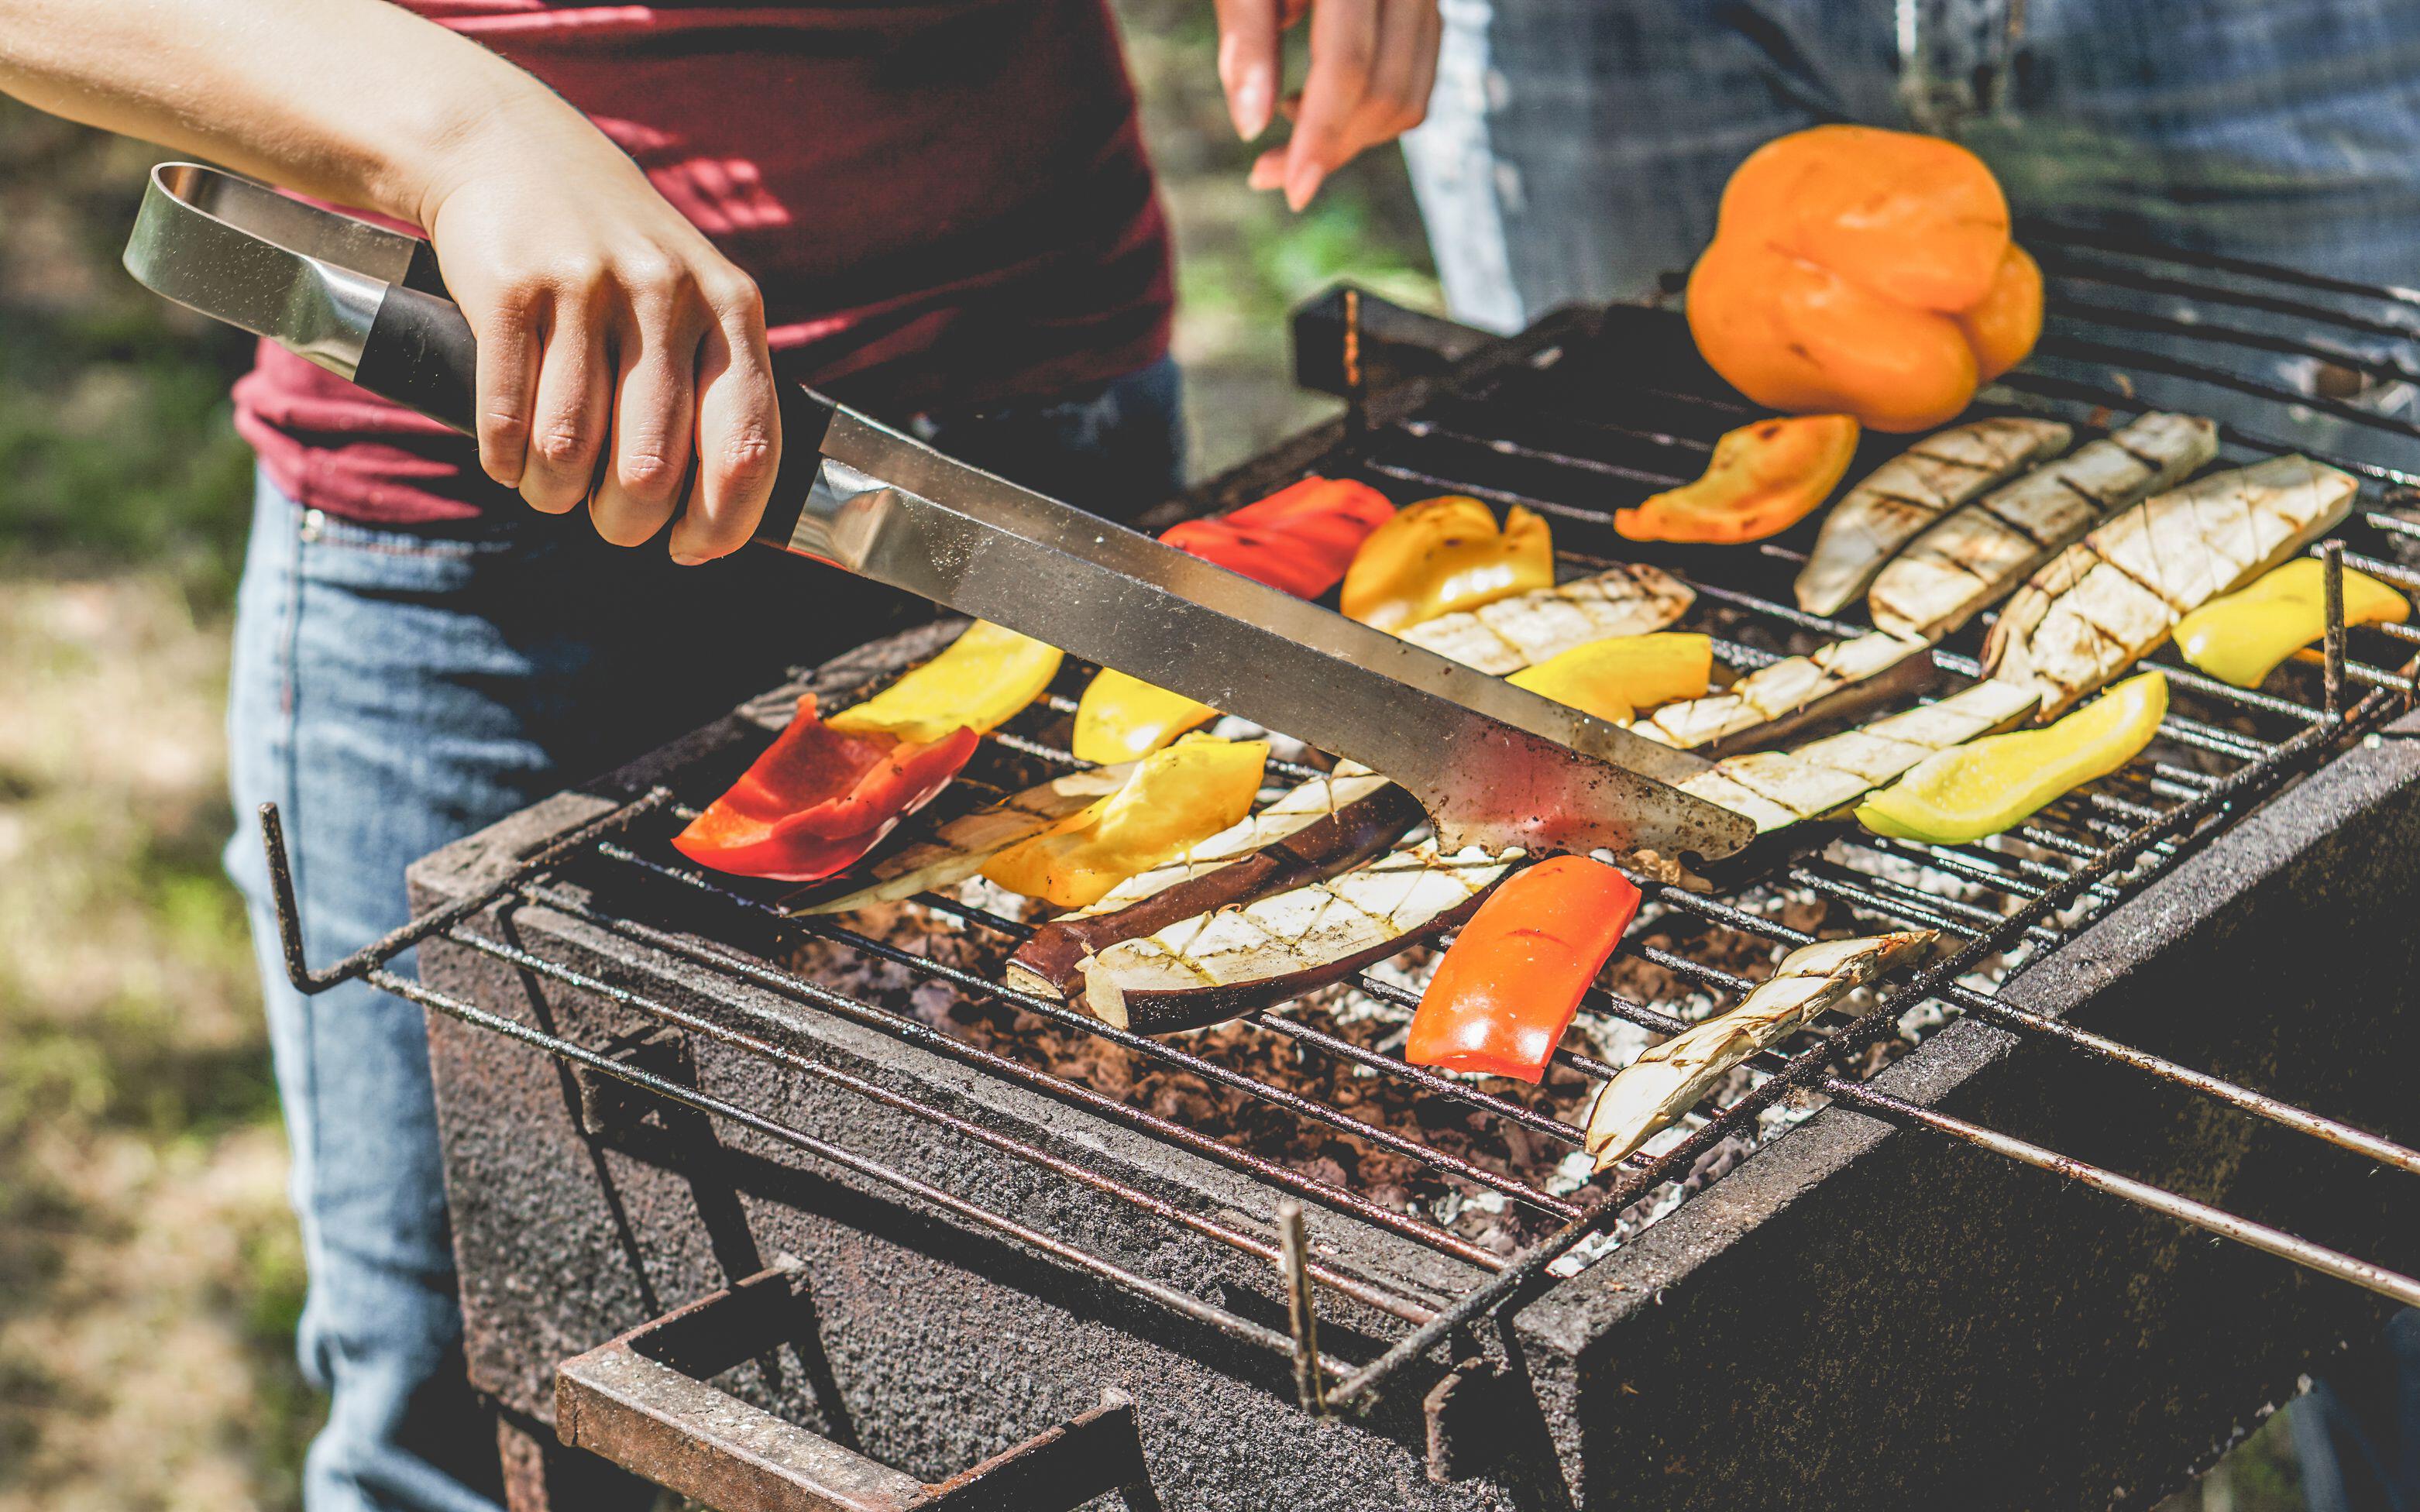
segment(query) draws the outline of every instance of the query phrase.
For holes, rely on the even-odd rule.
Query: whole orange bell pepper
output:
[[[1636,916],[1642,898],[1637,887],[1614,868],[1585,857],[1565,856],[1550,857],[1505,880],[1473,915],[1440,963],[1415,1012],[1404,1054],[1411,1064],[1540,1081],[1583,995]]]
[[[1760,404],[1794,412],[1846,412],[1878,431],[1911,431],[1944,424],[1967,406],[1977,387],[2023,360],[2040,334],[2042,301],[2040,270],[2010,239],[2009,206],[1990,170],[1967,149],[1938,138],[1857,126],[1828,125],[1785,135],[1757,150],[1735,171],[1722,196],[1715,238],[1691,272],[1685,310],[1700,352],[1720,375]]]
[[[932,742],[915,742],[884,731],[858,735],[837,730],[817,717],[814,695],[801,695],[795,718],[734,784],[673,840],[676,849],[702,864],[726,872],[797,882],[817,881],[847,868],[947,786],[972,755],[981,737],[965,725]]]

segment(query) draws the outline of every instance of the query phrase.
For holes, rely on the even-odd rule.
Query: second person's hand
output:
[[[1289,142],[1262,153],[1250,170],[1249,185],[1258,190],[1282,189],[1292,209],[1305,208],[1326,177],[1366,148],[1390,141],[1422,121],[1436,70],[1442,26],[1436,0],[1216,0],[1219,37],[1218,69],[1236,131],[1248,142],[1264,131],[1280,107],[1295,119]],[[1310,64],[1299,100],[1280,100],[1281,35],[1308,11],[1310,18]]]

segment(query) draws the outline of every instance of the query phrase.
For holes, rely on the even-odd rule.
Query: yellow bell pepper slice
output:
[[[1063,658],[1061,650],[988,622],[976,621],[939,655],[908,672],[874,697],[833,715],[825,722],[833,730],[855,733],[892,733],[909,745],[938,741],[962,726],[985,733],[1018,714],[1043,693],[1056,674]]]
[[[1638,708],[1705,696],[1711,684],[1711,640],[1703,634],[1661,632],[1610,637],[1583,644],[1508,675],[1508,682],[1616,724],[1628,724]]]
[[[1875,834],[1939,844],[1962,843],[2009,829],[2069,791],[2122,766],[2150,742],[2166,712],[2168,689],[2165,675],[2154,670],[2118,684],[2098,700],[2041,729],[1985,737],[1942,751],[1918,764],[1892,786],[1871,795],[1854,811],[1859,824]]]
[[[984,868],[983,875],[1000,886],[1065,909],[1089,905],[1122,882],[1243,820],[1259,790],[1269,748],[1265,741],[1229,741],[1196,734],[1143,760],[1123,786],[1047,830],[1000,854]]]
[[[2254,688],[2298,649],[2324,639],[2325,624],[2323,563],[2304,557],[2279,566],[2241,591],[2214,599],[2184,616],[2174,631],[2174,640],[2187,663],[2212,676],[2240,687]],[[2343,572],[2344,618],[2347,625],[2405,621],[2412,611],[2405,596],[2381,580],[2349,568]]]
[[[1371,532],[1350,563],[1341,590],[1341,609],[1348,617],[1393,633],[1447,613],[1475,609],[1512,594],[1553,586],[1554,569],[1551,537],[1545,519],[1524,507],[1513,506],[1500,530],[1487,505],[1465,496],[1446,496],[1409,505]]]
[[[1214,717],[1217,711],[1207,704],[1160,688],[1114,669],[1102,669],[1079,699],[1071,745],[1073,753],[1080,760],[1105,764],[1134,761],[1164,748],[1182,734]]]

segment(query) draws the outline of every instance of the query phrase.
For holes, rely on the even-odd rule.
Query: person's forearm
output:
[[[0,89],[45,111],[201,156],[292,189],[424,224],[447,181],[517,126],[578,127],[579,116],[532,77],[488,51],[384,0],[0,0]]]

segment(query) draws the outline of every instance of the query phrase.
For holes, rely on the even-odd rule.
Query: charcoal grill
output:
[[[2038,1507],[2143,1504],[2206,1464],[2412,1287],[2411,1065],[2420,1035],[2403,1003],[2420,960],[2409,858],[2420,849],[2412,630],[2340,627],[2284,691],[2237,691],[2163,660],[2178,697],[2151,751],[1999,841],[1939,849],[1830,830],[1713,893],[1662,882],[1542,1089],[1517,1096],[1406,1066],[1396,1052],[1416,985],[1390,968],[1203,1035],[1151,1041],[995,984],[1023,924],[990,900],[928,895],[874,915],[791,918],[780,890],[699,872],[666,840],[761,748],[799,691],[853,699],[947,641],[946,623],[840,652],[691,737],[447,848],[413,869],[414,924],[323,970],[303,961],[273,812],[263,815],[292,975],[305,990],[361,976],[427,1007],[473,1383],[497,1401],[515,1507],[613,1505],[596,1454],[732,1512],[759,1507],[1072,1506],[1560,1507],[1743,1503]],[[1348,396],[1348,412],[1169,505],[1164,517],[1232,506],[1313,471],[1365,478],[1404,500],[1450,490],[1548,512],[1570,567],[1644,556],[1606,529],[1613,508],[1696,473],[1714,437],[1751,411],[1696,361],[1677,316],[1649,307],[1568,308],[1499,340],[1340,292],[1297,317],[1300,376]],[[2364,500],[2322,554],[2413,588],[2409,423],[2258,376],[2255,353],[2390,386],[2412,377],[2364,344],[2420,330],[2420,297],[2037,229],[2057,299],[2040,359],[1984,396],[2099,428],[2149,406],[2226,412],[2228,459],[2302,449],[2360,474]],[[1734,1078],[1683,1129],[1600,1178],[1573,1168],[1587,1078],[1731,996],[1812,931],[1938,928],[1958,949]],[[1754,549],[1654,549],[1700,594],[1691,620],[1739,670],[1856,628],[1784,607],[1798,535]],[[990,738],[965,788],[1012,788],[1063,768],[1075,669],[1049,700]],[[1939,654],[1950,679],[1974,674],[1971,639]]]

